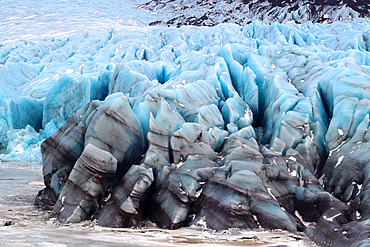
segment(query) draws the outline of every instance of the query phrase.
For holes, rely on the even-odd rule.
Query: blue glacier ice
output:
[[[45,187],[37,196],[36,204],[47,209],[53,208],[51,216],[62,222],[76,222],[95,218],[102,226],[121,227],[139,226],[148,218],[161,227],[173,229],[184,226],[205,224],[210,229],[247,228],[282,229],[294,232],[303,231],[320,245],[340,246],[341,241],[355,246],[368,243],[367,237],[357,231],[370,232],[369,181],[370,176],[369,133],[370,119],[370,23],[368,19],[354,18],[350,21],[325,24],[307,22],[300,24],[290,21],[268,23],[257,20],[242,26],[226,23],[210,27],[183,26],[179,28],[155,26],[128,31],[120,28],[47,39],[0,44],[0,161],[42,161]]]

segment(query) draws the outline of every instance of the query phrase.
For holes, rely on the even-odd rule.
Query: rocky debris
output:
[[[200,0],[196,1],[176,0],[152,0],[140,6],[140,8],[147,9],[163,16],[162,20],[152,22],[148,25],[154,26],[158,25],[173,26],[179,27],[184,25],[207,26],[213,26],[223,23],[235,23],[241,25],[246,25],[256,20],[260,20],[266,23],[271,23],[275,22],[282,23],[293,21],[297,23],[304,23],[308,21],[315,23],[331,23],[335,21],[351,20],[360,17],[370,17],[370,3],[365,0],[319,0],[291,0],[287,1],[265,0],[239,0],[235,1],[229,0],[218,0],[210,1]]]

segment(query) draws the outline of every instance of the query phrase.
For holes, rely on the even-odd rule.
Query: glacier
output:
[[[368,19],[355,18],[349,21],[324,24],[308,22],[301,24],[290,21],[268,23],[257,20],[243,26],[229,23],[219,24],[213,27],[183,26],[179,28],[157,26],[127,30],[117,29],[77,34],[63,38],[49,38],[0,44],[0,161],[42,161],[45,187],[37,196],[36,203],[39,207],[52,210],[50,215],[65,223],[94,219],[102,226],[117,227],[138,227],[148,218],[160,227],[171,229],[192,225],[221,230],[233,228],[246,229],[283,229],[292,232],[303,232],[316,243],[323,246],[367,246],[370,230],[369,167],[370,85],[370,23]]]

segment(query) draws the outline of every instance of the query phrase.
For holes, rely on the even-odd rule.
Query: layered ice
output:
[[[3,86],[0,97],[0,160],[41,161],[42,152],[43,174],[46,188],[39,193],[36,202],[40,207],[53,208],[52,215],[62,222],[75,222],[95,218],[100,225],[115,227],[141,226],[143,220],[150,219],[161,227],[172,229],[190,225],[204,225],[213,229],[246,228],[283,229],[293,232],[303,231],[318,244],[337,246],[367,244],[370,212],[368,194],[370,171],[368,149],[370,119],[370,22],[366,19],[356,19],[351,22],[335,22],[331,24],[264,23],[257,20],[243,26],[227,23],[210,28],[190,26],[129,30],[111,30],[29,42],[18,42],[15,46],[5,43],[0,48],[0,82]]]

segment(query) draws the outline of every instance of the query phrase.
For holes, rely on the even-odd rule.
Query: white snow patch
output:
[[[343,160],[345,157],[346,156],[340,156],[338,159],[338,160],[334,168],[335,168],[340,165]]]
[[[338,129],[339,136],[340,134],[342,136],[344,133],[342,129]]]
[[[331,217],[326,217],[324,214],[323,219],[324,219],[331,222],[333,221],[333,219],[341,215],[341,213],[339,213]]]
[[[356,212],[356,218],[359,219],[361,218],[361,214],[357,211]]]
[[[291,175],[295,177],[297,176],[297,174],[296,170],[294,170],[290,172],[290,176]]]
[[[290,156],[288,159],[295,161],[296,161],[296,158],[294,156]]]
[[[341,141],[343,142],[334,149],[329,152],[329,158],[332,154],[332,153],[338,150],[339,150],[340,147],[344,144],[345,144],[346,141]]]
[[[277,201],[277,200],[274,195],[273,195],[271,191],[272,189],[271,188],[267,188],[268,191],[270,195],[273,199]]]
[[[177,169],[183,165],[184,163],[185,162],[181,161],[177,164],[176,165],[176,169]]]
[[[252,215],[254,220],[257,222],[258,222],[258,219],[256,215]]]
[[[195,194],[195,197],[198,198],[202,192],[203,189],[198,190]]]

